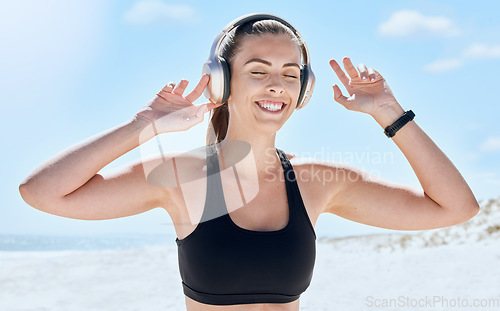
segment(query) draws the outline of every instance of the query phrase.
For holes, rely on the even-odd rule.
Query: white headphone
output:
[[[275,20],[282,23],[290,29],[297,37],[301,43],[300,47],[303,59],[302,63],[300,76],[301,88],[296,108],[294,109],[301,109],[307,104],[313,92],[315,81],[315,76],[311,69],[309,53],[307,47],[303,42],[299,33],[292,25],[285,20],[275,15],[258,13],[245,15],[236,19],[229,23],[215,39],[211,48],[208,60],[203,67],[203,74],[210,74],[210,80],[204,92],[205,97],[215,103],[225,103],[229,97],[230,91],[230,71],[226,60],[219,55],[219,49],[223,40],[230,31],[238,26],[250,21],[271,20]]]

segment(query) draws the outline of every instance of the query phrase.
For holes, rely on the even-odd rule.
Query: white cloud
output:
[[[194,16],[194,12],[193,8],[187,5],[167,4],[157,0],[143,0],[138,2],[137,2],[125,13],[124,18],[128,22],[136,24],[148,24],[160,21],[169,21],[184,22],[193,20]]]
[[[470,59],[485,59],[500,58],[500,45],[493,45],[489,46],[484,44],[475,43],[466,48],[460,57],[447,59],[437,60],[431,63],[424,66],[422,71],[435,74],[440,73],[454,69],[462,66]]]
[[[483,151],[500,151],[500,137],[490,137],[484,141],[480,146],[480,150]]]
[[[379,26],[379,32],[383,35],[400,37],[407,36],[426,35],[449,36],[455,36],[459,34],[459,30],[455,27],[453,23],[449,18],[438,16],[423,16],[419,11],[403,10],[394,13],[388,20]]]
[[[500,45],[489,46],[482,44],[474,43],[466,49],[464,53],[463,52],[464,57],[473,58],[500,58]]]
[[[440,73],[453,69],[460,67],[463,65],[463,61],[460,59],[455,58],[457,59],[447,59],[437,60],[424,66],[423,70],[430,73]]]

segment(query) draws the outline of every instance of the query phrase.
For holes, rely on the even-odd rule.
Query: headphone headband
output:
[[[302,57],[301,90],[296,109],[299,109],[306,105],[310,98],[314,86],[315,78],[311,69],[309,52],[299,32],[287,21],[275,15],[263,13],[248,14],[240,17],[227,24],[217,36],[214,41],[211,48],[209,58],[204,67],[203,72],[211,74],[211,79],[204,95],[213,102],[224,102],[229,93],[227,87],[229,84],[229,72],[225,73],[228,70],[226,61],[219,55],[219,49],[222,42],[228,33],[235,28],[247,22],[265,20],[274,20],[280,22],[290,29],[299,40]],[[222,75],[223,79],[218,78]]]
[[[239,26],[247,22],[253,21],[268,20],[275,20],[282,23],[290,29],[302,43],[302,37],[298,31],[287,21],[275,15],[262,13],[256,13],[254,14],[248,14],[235,19],[226,25],[221,32],[215,39],[211,49],[209,58],[217,58],[220,46],[223,40],[230,31]],[[306,45],[303,43],[301,45],[301,50],[303,59],[303,63],[310,67],[309,59],[310,60],[308,49]]]
[[[224,31],[229,32],[231,29],[236,27],[246,22],[250,21],[254,21],[270,19],[280,21],[295,32],[297,32],[295,28],[289,23],[285,20],[275,15],[264,13],[254,13],[250,14],[244,15],[234,20],[227,25],[226,26],[223,30]]]

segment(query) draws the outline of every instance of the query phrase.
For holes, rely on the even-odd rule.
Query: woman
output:
[[[413,120],[411,111],[406,113],[394,97],[383,77],[376,71],[361,64],[356,70],[349,58],[342,59],[347,75],[334,59],[329,62],[350,96],[344,96],[337,84],[333,87],[335,100],[348,109],[369,114],[376,120],[406,156],[421,184],[423,193],[376,178],[356,168],[332,162],[301,158],[275,148],[275,135],[295,110],[303,107],[311,95],[314,79],[308,61],[307,49],[295,29],[284,20],[269,14],[238,18],[216,41],[216,54],[227,64],[225,80],[221,82],[208,62],[203,76],[192,92],[184,96],[188,81],[184,80],[166,85],[152,101],[127,122],[77,144],[62,152],[39,167],[20,185],[20,194],[29,205],[51,214],[78,219],[108,219],[135,215],[161,206],[168,212],[176,229],[180,271],[188,310],[299,310],[299,296],[309,286],[315,261],[315,223],[321,213],[330,213],[371,226],[400,230],[419,230],[450,226],[467,221],[479,211],[478,203],[462,176],[450,161]],[[206,147],[188,154],[168,153],[132,164],[108,174],[96,174],[107,164],[158,134],[186,130],[201,122],[208,111],[212,112]],[[208,98],[216,97],[220,103],[193,104],[207,86]],[[220,83],[229,90],[217,92],[216,83]]]

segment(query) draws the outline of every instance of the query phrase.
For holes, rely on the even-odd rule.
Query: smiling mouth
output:
[[[268,100],[260,100],[262,101],[257,101],[255,102],[261,109],[262,110],[269,113],[273,113],[277,114],[283,111],[283,110],[286,105],[284,102]]]

